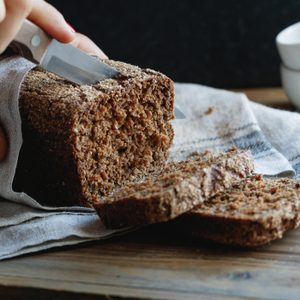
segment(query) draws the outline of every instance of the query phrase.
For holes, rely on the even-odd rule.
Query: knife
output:
[[[39,64],[43,68],[60,76],[72,82],[79,84],[85,84],[90,85],[105,79],[117,76],[119,72],[113,68],[69,44],[63,44],[52,38],[40,28],[28,20],[25,20],[21,28],[12,42],[11,47],[21,55],[35,63]]]
[[[37,64],[43,68],[64,78],[72,82],[79,84],[84,84],[89,85],[94,84],[102,80],[115,77],[120,74],[117,70],[100,61],[95,57],[92,56],[69,44],[63,44],[52,38],[40,28],[28,20],[24,20],[22,26],[10,46],[19,54]],[[177,119],[183,119],[186,117],[176,106],[174,112]]]

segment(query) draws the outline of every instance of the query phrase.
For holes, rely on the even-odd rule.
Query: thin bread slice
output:
[[[219,154],[214,154],[207,152],[201,155],[195,155],[191,159],[180,162],[168,164],[162,172],[154,173],[142,182],[137,182],[129,184],[114,194],[110,197],[103,198],[94,206],[106,227],[111,228],[118,228],[130,226],[149,224],[168,221],[190,210],[215,194],[228,188],[235,182],[251,174],[253,170],[253,164],[250,152],[233,149]]]
[[[273,240],[281,238],[286,231],[298,227],[300,222],[300,185],[299,181],[285,178],[283,179],[264,179],[259,175],[247,178],[224,193],[218,195],[201,204],[193,210],[179,218],[175,222],[179,229],[186,234],[224,244],[246,247],[253,247],[265,244]]]

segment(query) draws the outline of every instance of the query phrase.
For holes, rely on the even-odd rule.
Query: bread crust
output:
[[[217,195],[208,201],[198,206],[193,210],[179,218],[174,224],[186,235],[190,235],[196,238],[201,238],[224,244],[245,247],[256,247],[270,242],[273,240],[282,238],[283,234],[287,231],[298,227],[300,222],[300,186],[299,181],[287,178],[281,179],[263,179],[262,176],[256,175],[242,181],[237,185],[222,194]]]
[[[99,200],[102,196],[107,195],[115,189],[139,176],[144,176],[155,170],[160,170],[164,167],[174,135],[171,123],[173,118],[174,96],[173,82],[166,76],[158,72],[148,69],[144,69],[124,63],[107,60],[106,63],[116,68],[121,74],[118,78],[104,80],[92,86],[73,84],[53,74],[37,68],[29,72],[23,82],[19,100],[24,142],[20,156],[14,186],[16,191],[25,191],[36,199],[48,205],[75,205],[82,204],[91,207],[93,199]]]
[[[217,193],[221,192],[232,186],[235,182],[240,180],[251,174],[253,170],[253,165],[250,153],[234,149],[228,152],[215,155],[211,153],[207,152],[203,155],[196,155],[192,158],[186,161],[168,164],[163,171],[153,174],[142,182],[132,183],[115,193],[110,197],[103,198],[97,203],[94,206],[104,224],[109,228],[119,228],[123,227],[149,224],[168,221],[184,213],[189,211],[197,205],[208,199]]]

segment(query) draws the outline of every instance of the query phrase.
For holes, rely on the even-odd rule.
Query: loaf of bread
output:
[[[73,84],[53,74],[37,68],[29,72],[23,83],[19,99],[24,143],[20,155],[14,186],[16,191],[24,191],[40,201],[46,201],[47,205],[83,204],[88,206],[127,182],[131,182],[135,178],[144,176],[151,172],[162,169],[168,157],[168,152],[173,139],[173,130],[170,122],[173,118],[174,94],[173,83],[168,77],[149,69],[142,69],[128,64],[107,60],[108,64],[116,68],[122,74],[117,78],[104,80],[92,86]]]
[[[229,189],[225,193],[221,193],[201,204],[197,208],[178,218],[174,224],[181,233],[187,235],[191,235],[197,238],[202,238],[224,244],[246,247],[252,247],[262,245],[276,239],[281,238],[286,231],[298,227],[300,223],[300,185],[299,181],[288,179],[264,179],[259,175],[250,177]]]
[[[102,197],[101,201],[95,202],[94,206],[100,216],[103,223],[109,228],[118,228],[130,226],[142,225],[168,221],[184,213],[189,211],[194,207],[218,193],[223,192],[237,182],[249,175],[253,172],[253,163],[249,152],[233,149],[225,153],[213,154],[209,152],[199,155],[194,155],[191,159],[181,162],[169,163],[162,172],[155,172],[142,181],[129,184],[119,190],[109,197]]]

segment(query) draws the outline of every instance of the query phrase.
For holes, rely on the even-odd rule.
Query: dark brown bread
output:
[[[142,225],[168,221],[190,210],[194,207],[217,193],[225,190],[238,180],[251,174],[253,170],[253,165],[250,153],[234,149],[228,152],[215,155],[209,152],[201,155],[195,155],[190,160],[168,164],[162,172],[156,172],[143,181],[129,184],[113,194],[111,197],[104,197],[94,206],[105,225],[110,228],[118,228],[137,225]]]
[[[168,151],[173,139],[173,132],[170,122],[173,118],[174,93],[173,82],[165,76],[149,69],[142,69],[122,62],[107,61],[107,63],[119,70],[122,75],[117,78],[104,80],[92,86],[83,86],[75,85],[55,75],[39,69],[32,70],[26,77],[22,85],[20,96],[20,108],[23,125],[24,144],[21,153],[14,186],[16,190],[22,190],[41,200],[47,199],[50,205],[78,204],[91,205],[92,199],[99,200],[103,195],[107,195],[116,188],[138,176],[146,175],[154,170],[161,169],[168,157]]]
[[[264,179],[260,176],[253,176],[242,181],[237,185],[227,191],[216,196],[201,204],[193,210],[179,218],[175,223],[178,229],[183,233],[187,235],[191,235],[198,238],[202,238],[229,245],[234,245],[246,247],[252,247],[262,245],[276,239],[281,238],[285,231],[298,227],[300,222],[300,185],[299,181],[288,179]]]

